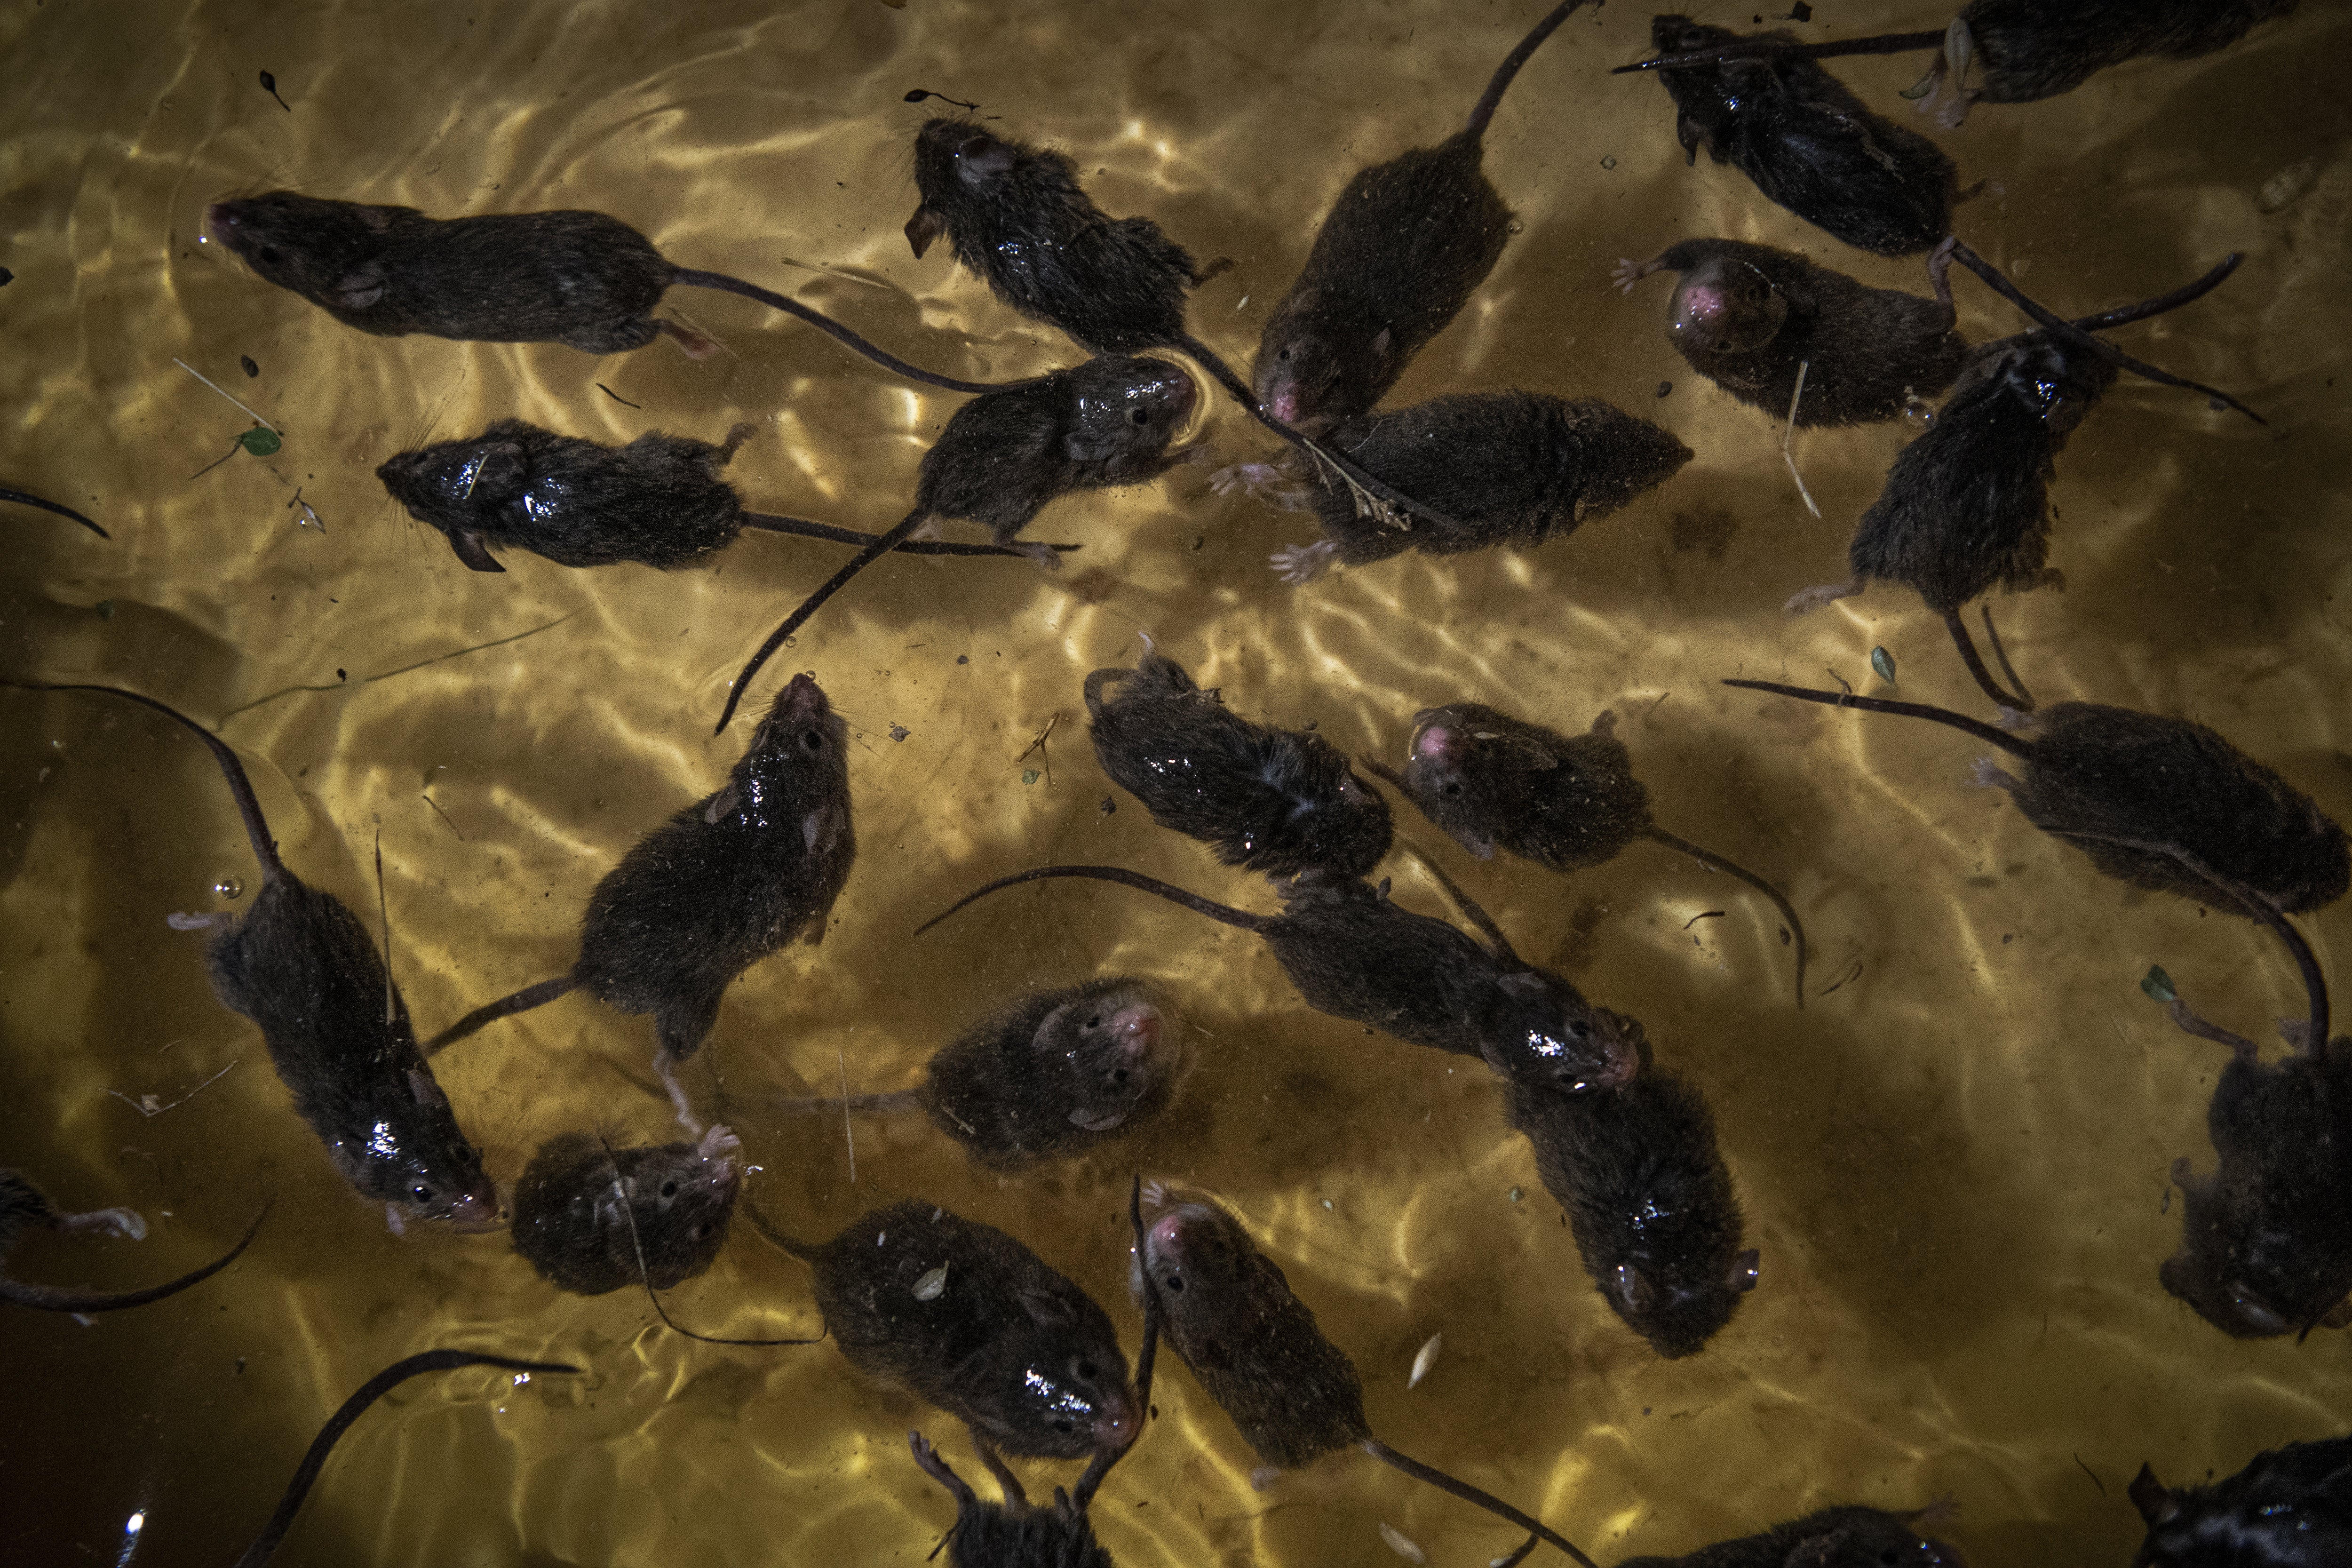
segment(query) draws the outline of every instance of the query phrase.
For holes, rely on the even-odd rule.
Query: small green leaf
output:
[[[1024,770],[1022,780],[1024,785],[1032,785],[1038,780],[1041,774],[1037,769]]]
[[[2161,966],[2152,965],[2140,983],[2142,991],[2152,999],[2161,1004],[2169,1004],[2178,999],[2178,993],[2170,977]]]
[[[257,426],[243,433],[238,441],[249,454],[258,457],[271,456],[281,449],[282,440],[278,433],[265,426]]]
[[[1870,657],[1871,668],[1879,678],[1890,684],[1895,681],[1895,667],[1892,655],[1882,646],[1873,647]]]

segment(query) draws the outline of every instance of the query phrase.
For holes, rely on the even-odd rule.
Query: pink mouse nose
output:
[[[1157,1008],[1145,1005],[1138,1005],[1122,1010],[1112,1017],[1111,1027],[1125,1054],[1132,1058],[1148,1055],[1157,1044],[1162,1029],[1162,1018]]]
[[[1139,1430],[1139,1425],[1136,1418],[1135,1402],[1130,1390],[1118,1390],[1106,1394],[1088,1429],[1097,1447],[1103,1450],[1121,1450],[1133,1442]]]
[[[1298,391],[1295,384],[1285,384],[1278,386],[1267,400],[1266,406],[1276,418],[1286,424],[1296,425],[1299,416]]]
[[[812,676],[805,672],[796,673],[782,694],[785,710],[796,717],[822,716],[830,710],[827,699]]]
[[[1445,757],[1454,749],[1455,740],[1454,732],[1442,725],[1433,725],[1423,731],[1415,739],[1412,749],[1417,757],[1433,759]]]

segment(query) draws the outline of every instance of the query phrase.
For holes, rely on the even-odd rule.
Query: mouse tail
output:
[[[1584,0],[1564,0],[1540,20],[1503,60],[1473,109],[1463,133],[1474,141],[1482,137],[1517,74],[1538,48]]]
[[[823,1245],[802,1241],[781,1229],[747,1196],[738,1199],[738,1205],[750,1220],[755,1231],[773,1247],[802,1262],[814,1265],[815,1258],[824,1249]]]
[[[2074,322],[2061,317],[2022,293],[2009,279],[1966,244],[1954,239],[1952,257],[2053,335],[2084,349],[2141,378],[2202,393],[2217,404],[2240,412],[2259,425],[2268,425],[2266,420],[2234,397],[2207,384],[2174,375],[2127,354]],[[2205,290],[2191,284],[2190,300]],[[2230,275],[2224,269],[2208,289]]]
[[[1001,878],[978,889],[917,928],[915,935],[920,935],[977,900],[1002,889],[1030,881],[1060,878],[1082,878],[1116,882],[1152,893],[1225,924],[1263,935],[1276,921],[1276,917],[1257,915],[1220,904],[1159,879],[1115,867],[1092,865],[1043,867]]]
[[[814,1114],[845,1110],[887,1114],[917,1109],[922,1105],[923,1096],[921,1089],[907,1089],[898,1091],[842,1095],[780,1098],[772,1102],[774,1109],[786,1114]]]
[[[2070,324],[2085,331],[2097,331],[2146,319],[2185,306],[2212,290],[2231,275],[2244,259],[2244,252],[2233,252],[2201,278],[2170,292],[2092,316],[2074,319]]]
[[[1653,825],[1647,836],[1654,842],[1688,856],[1708,869],[1720,871],[1744,882],[1764,895],[1772,903],[1789,927],[1794,951],[1797,1005],[1802,1009],[1809,950],[1804,927],[1789,900],[1775,886],[1751,871]]]
[[[110,534],[94,521],[76,510],[37,496],[12,489],[0,488],[0,500],[36,508],[73,520],[102,538],[110,539]]]
[[[919,506],[888,531],[877,536],[818,587],[771,634],[745,665],[733,684],[713,733],[721,733],[727,728],[751,682],[772,655],[831,597],[861,571],[905,541],[928,515],[927,510]]]
[[[521,990],[478,1008],[425,1043],[423,1052],[428,1058],[493,1022],[553,1002],[577,987],[580,983],[575,973],[568,973]]]
[[[373,1376],[339,1407],[321,1428],[297,1469],[275,1511],[251,1546],[237,1561],[235,1568],[259,1568],[273,1556],[340,1436],[378,1399],[403,1382],[422,1373],[482,1365],[525,1373],[577,1373],[583,1369],[567,1364],[527,1361],[459,1350],[442,1349],[422,1352],[404,1359]]]
[[[974,383],[926,371],[887,352],[842,323],[785,296],[730,276],[690,268],[679,268],[673,275],[672,283],[736,293],[793,316],[822,331],[855,353],[908,380],[962,394],[986,394],[1030,384],[1038,377],[1001,383]]]
[[[1538,1521],[1486,1492],[1396,1451],[1376,1438],[1366,1437],[1360,1445],[1363,1451],[1417,1479],[1436,1487],[1454,1496],[1493,1512],[1559,1549],[1583,1568],[1598,1568],[1594,1562],[1576,1545]]]
[[[1133,1253],[1141,1290],[1144,1330],[1134,1374],[1135,1408],[1140,1415],[1129,1444],[1117,1450],[1097,1452],[1070,1492],[1073,1508],[1081,1514],[1086,1511],[1108,1472],[1139,1438],[1152,1411],[1150,1394],[1161,1327],[1161,1310],[1156,1283],[1139,1263],[1145,1255],[1145,1232],[1141,1211],[1142,1182],[1139,1172],[1132,1174],[1129,1209]]]
[[[274,1205],[274,1198],[264,1203],[239,1240],[223,1256],[169,1282],[117,1294],[53,1289],[0,1278],[0,1299],[34,1310],[81,1313],[114,1310],[140,1306],[174,1295],[201,1282],[228,1267],[248,1247]]]
[[[1741,38],[1684,54],[1660,57],[1614,68],[1612,74],[1717,65],[1742,59],[1811,60],[1849,56],[1895,54],[1943,47],[1948,29],[1939,28],[1930,31],[1876,35],[1861,38],[1804,44],[1765,37]]]
[[[1995,649],[2015,689],[2005,689],[1995,681],[1979,653],[1964,621],[1957,609],[1945,609],[1940,614],[1971,677],[1998,706],[2021,712],[2032,712],[2035,703],[2016,677],[1994,634]],[[1989,635],[1993,635],[1988,607],[1985,613]]]
[[[743,527],[848,544],[871,545],[878,535],[802,519],[774,514],[743,512],[738,519]],[[926,540],[906,540],[895,547],[898,553],[964,556],[1008,556],[1027,560],[1033,558],[1031,551],[995,544],[981,544]],[[1058,552],[1069,552],[1083,548],[1076,543],[1055,543],[1049,547]]]
[[[1434,859],[1414,844],[1405,840],[1403,845],[1467,920],[1486,936],[1495,955],[1510,963],[1524,965],[1497,923],[1451,877]]]
[[[1947,710],[1925,704],[1805,689],[1780,683],[1743,679],[1724,679],[1723,685],[1760,690],[1837,707],[1923,718],[1956,728],[2012,754],[2023,757],[2032,755],[2032,744],[1989,723]]]
[[[100,692],[121,697],[161,712],[192,731],[211,750],[226,778],[254,850],[268,880],[286,873],[243,764],[236,753],[223,740],[185,714],[155,699],[121,688],[103,684],[33,682],[4,680],[0,684],[31,690]]]

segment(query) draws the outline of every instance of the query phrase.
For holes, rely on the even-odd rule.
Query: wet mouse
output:
[[[520,549],[569,567],[592,567],[628,562],[667,570],[696,563],[732,543],[745,528],[870,546],[878,536],[804,520],[745,510],[735,490],[717,475],[755,427],[739,424],[720,445],[651,431],[618,448],[557,434],[511,417],[495,422],[475,437],[400,453],[378,466],[377,477],[411,516],[442,531],[458,559],[477,572],[504,572],[492,549]],[[908,540],[894,548],[907,553],[1030,556],[1035,549]]]
[[[1717,164],[1729,163],[1749,178],[1766,198],[1848,244],[1885,256],[1903,256],[1927,250],[1948,234],[1957,178],[1952,162],[1927,138],[1871,112],[1845,85],[1809,59],[1778,53],[1705,58],[1702,63],[1655,69],[1677,108],[1676,136],[1691,163],[1703,143]],[[1652,40],[1662,56],[1707,55],[1751,38],[1678,15],[1659,15],[1653,21]],[[1792,34],[1769,33],[1752,39],[1796,43]]]
[[[1616,1087],[1570,1095],[1532,1079],[1506,1081],[1506,1119],[1531,1143],[1540,1181],[1567,1214],[1582,1265],[1611,1309],[1661,1355],[1674,1360],[1697,1352],[1727,1323],[1759,1278],[1759,1253],[1741,1247],[1742,1215],[1718,1144],[1710,1110],[1697,1089],[1656,1066],[1640,1024],[1612,1015],[1612,1032],[1639,1052],[1639,1070]]]
[[[32,1225],[64,1232],[99,1231],[134,1240],[145,1239],[147,1224],[134,1210],[120,1207],[83,1213],[62,1212],[22,1172],[0,1167],[0,1261],[4,1261],[20,1231]],[[232,1263],[251,1242],[271,1205],[266,1202],[240,1239],[229,1251],[209,1263],[169,1281],[152,1287],[120,1292],[102,1292],[41,1286],[0,1276],[0,1300],[41,1310],[85,1313],[127,1309],[163,1299],[208,1279]]]
[[[2166,1488],[2145,1462],[2129,1488],[2130,1498],[2148,1529],[2130,1568],[2328,1568],[2352,1561],[2352,1436],[2292,1444],[2260,1453],[2239,1472],[2209,1486]]]
[[[2224,280],[2243,258],[2234,255],[2196,282],[2169,294],[2069,323],[2022,296],[1968,247],[1954,240],[1949,253],[2047,324],[2039,330],[1983,344],[1973,352],[1933,425],[1897,455],[1879,496],[1859,522],[1850,543],[1851,580],[1800,592],[1785,606],[1793,615],[1860,592],[1874,578],[1911,586],[1943,618],[1971,675],[1997,704],[2023,710],[2033,706],[2030,693],[1995,683],[1958,613],[1962,605],[2000,585],[2019,592],[2046,584],[2050,520],[2046,483],[2071,432],[2122,370],[2206,392],[2260,419],[2224,395],[2141,364],[2093,335],[2095,331],[2158,314],[2197,299]]]
[[[349,326],[383,337],[421,334],[469,342],[552,342],[600,356],[640,348],[667,332],[700,358],[716,349],[706,338],[650,311],[673,284],[738,293],[807,322],[900,377],[957,392],[983,393],[997,386],[940,375],[906,363],[804,304],[735,278],[675,266],[633,226],[604,214],[574,210],[436,219],[412,208],[312,197],[282,190],[212,205],[205,212],[205,236],[229,247],[266,280],[300,295]]]
[[[1324,540],[1279,551],[1271,559],[1286,582],[1310,582],[1335,562],[1353,567],[1413,551],[1436,556],[1496,547],[1531,548],[1570,531],[1586,520],[1608,514],[1675,474],[1694,454],[1665,429],[1599,401],[1512,391],[1450,395],[1402,409],[1349,419],[1327,434],[1326,444],[1448,521],[1412,520],[1408,526],[1359,514],[1342,491],[1325,487],[1312,497]]]
[[[1506,1077],[1524,1076],[1571,1092],[1621,1083],[1639,1066],[1633,1048],[1565,979],[1521,961],[1484,911],[1450,886],[1448,890],[1492,944],[1482,944],[1446,921],[1404,910],[1391,900],[1385,881],[1377,889],[1359,879],[1310,870],[1276,887],[1285,908],[1273,917],[1248,913],[1115,866],[1051,866],[997,879],[918,928],[918,936],[982,897],[1012,885],[1045,879],[1086,877],[1137,888],[1263,938],[1308,1007],[1384,1032],[1404,1042],[1482,1059]]]
[[[2233,910],[2235,903],[2171,855],[2128,847],[2125,840],[2175,845],[2230,881],[2242,882],[2288,912],[2305,912],[2333,903],[2352,883],[2352,858],[2344,831],[2306,794],[2200,723],[2100,704],[2065,701],[2034,714],[2022,733],[1928,705],[1735,679],[1725,683],[1843,708],[1925,718],[1959,730],[2023,761],[2022,778],[2012,776],[1984,757],[1977,763],[1976,782],[2003,787],[2032,825],[2083,849],[2099,872],[2132,885]]]
[[[1417,712],[1405,766],[1393,781],[1434,824],[1479,858],[1490,858],[1498,847],[1562,873],[1604,864],[1637,839],[1650,839],[1741,880],[1766,895],[1786,922],[1794,945],[1796,994],[1801,1007],[1807,950],[1803,927],[1784,895],[1757,875],[1654,826],[1645,787],[1633,773],[1629,750],[1614,735],[1615,715],[1604,710],[1586,734],[1571,738],[1476,703],[1457,703]]]
[[[411,1355],[376,1374],[343,1402],[322,1426],[296,1471],[269,1521],[233,1568],[262,1568],[277,1552],[339,1438],[378,1400],[402,1383],[423,1373],[483,1365],[518,1373],[580,1373],[583,1369],[569,1364],[527,1361],[467,1351],[441,1349]],[[491,1386],[507,1390],[526,1378],[496,1381]]]
[[[580,957],[568,973],[476,1009],[426,1043],[433,1053],[489,1024],[583,988],[622,1013],[654,1015],[659,1044],[654,1065],[685,1126],[699,1133],[674,1068],[697,1051],[712,1028],[725,991],[745,970],[798,938],[815,944],[854,864],[856,847],[845,756],[847,729],[810,675],[800,674],[778,694],[723,788],[680,811],[638,841],[593,889],[583,918]]]
[[[361,920],[336,897],[308,886],[281,861],[243,765],[226,743],[183,713],[142,694],[103,685],[5,682],[26,689],[103,692],[152,709],[188,729],[205,743],[221,767],[262,870],[263,885],[244,915],[170,916],[175,930],[214,929],[205,961],[217,1000],[258,1026],[274,1066],[303,1119],[320,1138],[335,1168],[362,1196],[383,1204],[395,1232],[409,1219],[447,1223],[458,1230],[488,1230],[500,1224],[499,1194],[418,1047],[406,1008]]]
[[[1645,1555],[1622,1560],[1616,1568],[1967,1568],[1966,1559],[1950,1543],[1923,1536],[1916,1527],[1946,1510],[1940,1506],[1906,1512],[1891,1512],[1869,1507],[1849,1505],[1824,1509],[1757,1534],[1718,1542],[1681,1556]]]
[[[80,512],[26,492],[6,488],[0,488],[0,501],[32,507],[70,519],[103,538],[111,538],[106,530]]]
[[[1145,656],[1133,670],[1116,667],[1095,670],[1084,683],[1090,734],[1098,762],[1110,780],[1140,800],[1157,825],[1211,845],[1222,862],[1281,878],[1316,867],[1350,878],[1369,873],[1387,853],[1392,835],[1386,799],[1353,773],[1347,754],[1312,732],[1279,730],[1243,719],[1224,705],[1220,692],[1202,690],[1175,661],[1153,648],[1147,637]]]
[[[1155,358],[1097,358],[1014,389],[977,397],[957,410],[921,462],[914,507],[901,521],[870,543],[808,596],[755,652],[735,680],[718,727],[723,731],[752,679],[777,647],[855,575],[933,519],[963,519],[991,529],[995,543],[1030,554],[1046,568],[1059,567],[1051,545],[1012,542],[1045,505],[1073,491],[1119,487],[1150,480],[1183,458],[1189,449],[1172,446],[1197,402],[1194,382],[1180,366]]]
[[[782,1235],[754,1208],[746,1210],[761,1234],[813,1268],[815,1298],[828,1331],[853,1365],[870,1377],[899,1385],[970,1425],[976,1442],[1015,1457],[1073,1459],[1123,1450],[1139,1432],[1144,1411],[1129,1382],[1127,1361],[1107,1313],[1085,1291],[1013,1237],[994,1227],[962,1218],[924,1199],[906,1199],[865,1214],[826,1244],[808,1244]]]
[[[712,1125],[698,1142],[615,1148],[602,1138],[576,1131],[559,1134],[541,1144],[513,1187],[509,1231],[512,1247],[545,1279],[562,1290],[593,1297],[640,1282],[656,1290],[672,1288],[708,1270],[725,1241],[741,1181],[733,1153],[740,1142],[727,1127]]]
[[[1150,1184],[1143,1191],[1146,1228],[1131,1268],[1131,1286],[1141,1299],[1147,1277],[1157,1300],[1166,1340],[1270,1470],[1293,1469],[1351,1447],[1499,1516],[1554,1545],[1586,1568],[1597,1568],[1584,1552],[1536,1519],[1482,1490],[1401,1454],[1373,1436],[1364,1409],[1362,1379],[1348,1356],[1321,1332],[1312,1310],[1293,1293],[1283,1272],[1226,1209],[1206,1196]],[[1253,1479],[1262,1486],[1270,1478],[1264,1470]]]
[[[1541,19],[1500,64],[1461,131],[1434,147],[1418,148],[1359,172],[1342,191],[1318,230],[1304,268],[1265,321],[1254,364],[1254,392],[1276,418],[1311,433],[1373,409],[1422,349],[1456,316],[1497,264],[1515,216],[1483,173],[1483,136],[1516,74],[1582,0],[1564,0]]]
[[[1704,238],[1681,241],[1645,263],[1621,259],[1614,279],[1629,294],[1640,279],[1664,269],[1679,275],[1671,305],[1669,340],[1687,363],[1736,399],[1801,427],[1845,426],[1895,418],[1918,400],[1939,395],[1959,375],[1969,347],[1955,331],[1956,314],[1948,282],[1949,251],[1940,247],[1930,254],[1928,267],[1934,299],[1867,286],[1792,252],[1730,239]]]
[[[923,1085],[898,1092],[787,1099],[781,1109],[805,1113],[846,1110],[888,1112],[919,1109],[983,1166],[1001,1171],[1021,1170],[1049,1160],[1078,1157],[1099,1145],[1129,1135],[1167,1110],[1192,1060],[1180,1029],[1150,986],[1131,977],[1115,976],[1025,995],[967,1030],[930,1058]]]

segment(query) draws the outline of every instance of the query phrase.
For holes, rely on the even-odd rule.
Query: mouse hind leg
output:
[[[659,1042],[653,1063],[656,1077],[672,1102],[681,1127],[698,1137],[704,1131],[675,1071],[698,1049],[715,1025],[724,984],[714,989],[669,1001],[654,1010]]]

